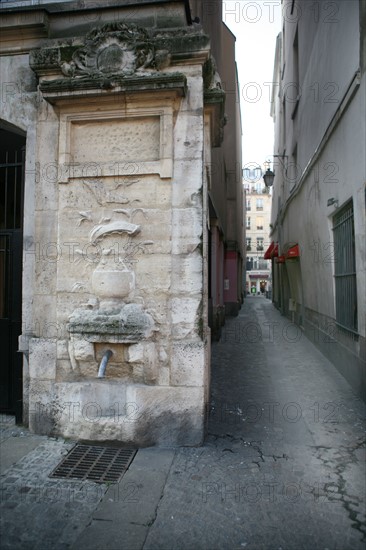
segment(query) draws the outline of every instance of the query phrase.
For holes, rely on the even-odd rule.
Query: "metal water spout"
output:
[[[106,350],[104,354],[101,361],[98,372],[98,378],[104,378],[105,376],[106,367],[109,360],[113,354],[114,353],[110,350]]]

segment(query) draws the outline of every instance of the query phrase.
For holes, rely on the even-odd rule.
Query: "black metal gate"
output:
[[[351,201],[336,214],[333,219],[334,223],[333,227],[335,251],[335,284],[336,306],[336,321],[339,326],[354,334],[357,334],[357,289],[356,276],[355,253],[355,244],[354,221],[353,202]]]
[[[24,168],[25,137],[19,135],[0,128],[1,145],[0,158],[0,348],[1,352],[0,369],[0,411],[15,414],[17,422],[22,420],[22,355],[18,351],[18,338],[21,333],[22,325],[21,313],[22,305],[22,259]]]

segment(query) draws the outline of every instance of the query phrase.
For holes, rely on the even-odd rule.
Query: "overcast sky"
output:
[[[270,84],[273,79],[273,72],[276,38],[281,29],[281,5],[280,0],[269,0],[251,1],[243,0],[237,1],[223,0],[223,20],[236,37],[236,57],[238,68],[243,134],[243,166],[249,163],[263,164],[273,152],[273,143],[274,131],[273,122],[270,116]]]

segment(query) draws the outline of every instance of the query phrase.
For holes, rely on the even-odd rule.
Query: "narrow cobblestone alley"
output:
[[[2,430],[1,549],[26,550],[210,550],[363,550],[365,546],[365,447],[364,402],[356,397],[344,379],[313,345],[263,297],[250,297],[246,301],[238,317],[227,320],[220,342],[213,344],[212,396],[208,435],[204,444],[197,448],[154,448],[140,449],[130,467],[117,486],[74,480],[53,480],[47,476],[73,445],[70,441],[33,435],[21,427],[9,426]]]
[[[249,297],[237,318],[227,320],[221,341],[213,346],[212,393],[213,397],[208,439],[202,449],[181,449],[176,455],[155,522],[149,533],[143,549],[283,549],[363,549],[365,545],[365,460],[364,403],[355,396],[346,382],[316,348],[263,297]]]

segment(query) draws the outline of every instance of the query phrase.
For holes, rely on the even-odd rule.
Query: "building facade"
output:
[[[313,10],[308,2],[299,0],[283,1],[283,31],[278,38],[273,82],[272,112],[275,123],[275,177],[273,191],[272,223],[273,259],[273,302],[300,327],[298,337],[304,332],[333,363],[359,393],[365,396],[365,310],[365,254],[366,108],[366,41],[366,7],[364,1],[352,0],[348,2],[316,3]]]
[[[203,25],[192,21],[194,9],[187,1],[9,2],[0,5],[2,96],[0,126],[3,149],[1,161],[2,190],[0,311],[5,359],[1,372],[1,410],[13,413],[36,433],[57,434],[76,439],[118,440],[137,445],[173,444],[198,445],[204,437],[209,389],[211,296],[216,293],[219,305],[239,308],[241,293],[239,274],[243,258],[242,233],[242,203],[236,204],[236,178],[230,174],[240,160],[240,131],[234,99],[226,94],[208,31],[217,27],[229,56],[223,74],[235,88],[234,38],[223,25],[218,12],[203,14]],[[212,215],[211,197],[226,185],[221,212]]]
[[[240,99],[237,69],[235,61],[235,37],[222,21],[222,1],[209,2],[202,0],[192,0],[190,3],[193,17],[198,18],[211,39],[213,59],[221,78],[220,86],[225,90],[226,98],[225,102],[224,139],[221,145],[216,144],[210,151],[210,178],[208,186],[209,228],[208,236],[209,240],[209,322],[213,339],[218,339],[226,315],[237,315],[243,301],[244,291],[242,282],[245,263],[242,170],[241,143],[242,132],[240,110]]]
[[[270,224],[271,210],[271,196],[264,184],[261,176],[263,171],[259,169],[258,173],[244,170],[244,182],[245,198],[246,222],[245,226],[246,230],[245,236],[246,240],[246,293],[252,295],[261,295],[270,296],[271,288],[271,261],[263,257],[269,245]]]

